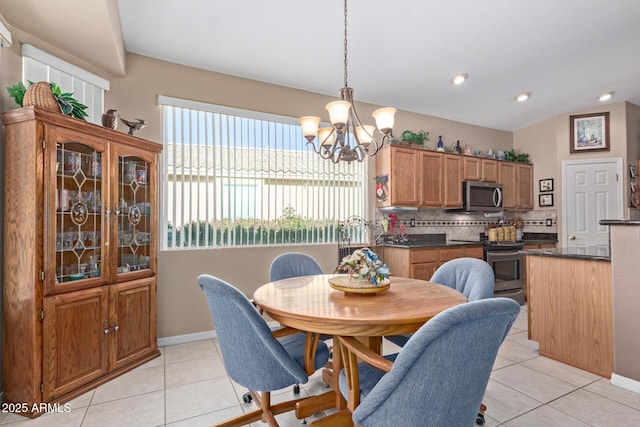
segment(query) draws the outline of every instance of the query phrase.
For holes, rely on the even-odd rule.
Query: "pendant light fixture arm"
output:
[[[349,162],[356,160],[360,162],[367,156],[374,156],[386,141],[392,140],[391,132],[394,121],[395,109],[390,107],[380,108],[372,113],[378,129],[383,135],[379,143],[374,136],[375,127],[371,125],[363,125],[356,111],[353,95],[353,89],[348,86],[348,41],[347,0],[344,0],[344,87],[339,91],[341,100],[328,103],[326,109],[328,110],[332,127],[319,129],[321,118],[314,116],[306,116],[299,119],[303,134],[307,141],[313,145],[313,150],[323,158],[331,159],[335,164],[341,160]],[[315,143],[317,138],[319,143]]]

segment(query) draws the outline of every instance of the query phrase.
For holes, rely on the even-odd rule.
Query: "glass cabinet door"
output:
[[[101,243],[105,226],[104,222],[102,204],[106,188],[103,184],[103,167],[104,153],[84,144],[75,142],[56,143],[55,236],[55,265],[55,285],[63,283],[102,276],[101,269],[102,254]]]
[[[150,267],[151,223],[151,192],[148,183],[150,176],[150,163],[136,156],[118,156],[117,203],[116,209],[117,219],[117,273],[119,274],[146,269]]]

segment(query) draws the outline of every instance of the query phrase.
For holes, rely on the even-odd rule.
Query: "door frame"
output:
[[[562,160],[561,165],[562,193],[562,229],[560,242],[562,247],[568,247],[568,235],[567,231],[568,227],[567,196],[567,166],[574,165],[584,165],[600,163],[616,163],[617,182],[616,189],[618,200],[618,209],[620,218],[606,218],[609,219],[623,219],[624,215],[624,180],[625,176],[623,172],[623,158],[619,157],[613,158],[598,158],[582,160]]]

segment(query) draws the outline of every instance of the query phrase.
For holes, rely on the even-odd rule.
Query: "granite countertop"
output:
[[[486,236],[481,232],[475,240],[474,238],[467,240],[447,239],[446,234],[442,233],[440,234],[406,234],[406,241],[389,241],[381,243],[379,246],[411,249],[416,248],[444,247],[453,246],[472,246],[483,245],[486,241]],[[523,243],[526,244],[552,243],[557,243],[557,233],[525,233]]]
[[[443,247],[452,246],[476,246],[483,245],[483,242],[479,241],[446,241],[441,243],[433,242],[411,242],[403,243],[387,242],[379,246],[401,248],[406,248],[410,249],[415,248]]]
[[[587,260],[600,261],[611,261],[609,248],[598,247],[594,246],[588,246],[590,247],[576,248],[559,248],[537,249],[522,250],[521,252],[525,255],[542,256],[566,258]]]

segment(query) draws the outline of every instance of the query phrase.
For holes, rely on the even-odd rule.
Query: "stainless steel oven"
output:
[[[509,242],[500,242],[498,243],[487,243],[484,248],[486,262],[491,266],[494,272],[495,278],[494,296],[512,298],[522,305],[525,301],[524,288],[524,257],[520,252],[523,246],[523,243]]]

